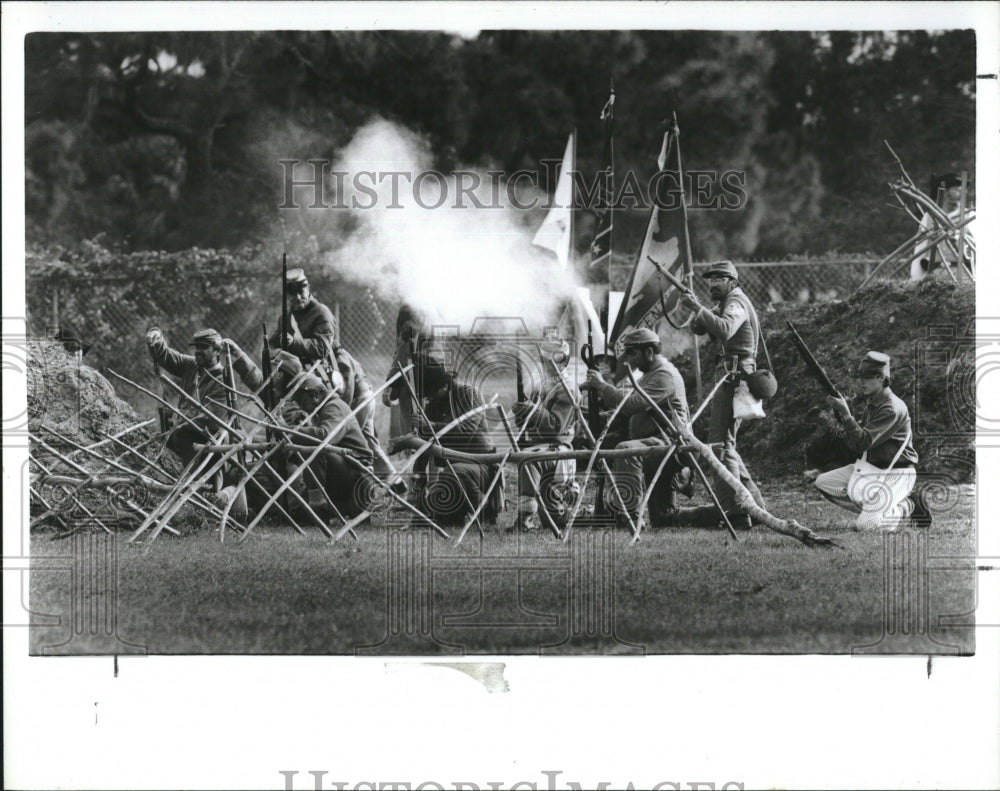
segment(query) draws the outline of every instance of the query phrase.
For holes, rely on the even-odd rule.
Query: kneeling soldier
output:
[[[853,475],[858,462],[825,472],[816,477],[815,485],[822,494],[839,506],[859,514],[856,525],[860,529],[895,530],[901,519],[911,515],[915,523],[922,526],[930,526],[931,516],[921,496],[909,497],[915,485],[918,456],[912,442],[912,429],[907,405],[890,390],[890,356],[870,350],[860,364],[859,376],[866,403],[860,424],[852,416],[847,402],[842,398],[827,398],[844,427],[852,450],[862,455],[860,461],[867,461],[866,470],[862,475]]]
[[[449,463],[442,459],[435,459],[432,468],[427,471],[427,486],[422,498],[424,507],[431,517],[442,524],[462,524],[480,504],[498,466],[465,461],[456,461]],[[425,363],[421,385],[426,402],[425,413],[430,426],[426,425],[422,417],[416,418],[421,437],[430,438],[432,428],[436,432],[471,410],[484,404],[479,392],[471,386],[455,382],[453,373],[447,371],[442,362],[432,359]],[[494,449],[488,438],[488,427],[484,413],[480,412],[464,420],[439,438],[443,447],[469,453],[491,453]],[[486,520],[495,520],[502,492],[498,486],[483,513]]]
[[[317,483],[323,486],[331,501],[344,516],[352,517],[367,509],[372,500],[374,484],[370,473],[372,456],[357,420],[350,408],[336,393],[328,389],[315,374],[301,374],[302,379],[295,396],[298,408],[288,409],[283,416],[285,423],[297,431],[290,438],[294,444],[310,444],[310,440],[297,435],[305,434],[312,438],[312,443],[317,444],[333,436],[327,446],[338,450],[321,452],[309,465]],[[360,462],[365,470],[345,459],[347,454]]]
[[[540,343],[539,350],[544,370],[544,379],[536,397],[537,409],[531,401],[517,402],[512,406],[517,424],[523,428],[527,422],[520,445],[522,450],[535,452],[571,450],[576,426],[576,415],[573,401],[568,394],[578,392],[564,372],[570,357],[569,345],[559,335],[549,335]],[[520,465],[518,473],[518,526],[522,529],[537,528],[536,517],[543,520],[554,519],[558,526],[565,522],[567,507],[572,505],[574,480],[576,469],[575,460],[525,462]],[[543,507],[539,510],[539,499]]]
[[[643,373],[641,387],[669,418],[687,422],[688,416],[685,387],[680,373],[672,363],[662,356],[660,337],[649,328],[631,330],[623,336],[624,362]],[[610,408],[627,399],[619,413],[628,423],[628,440],[619,443],[615,449],[634,449],[668,445],[668,440],[663,438],[659,419],[640,393],[625,394],[604,380],[598,371],[592,369],[587,371],[587,385],[597,389],[605,406]],[[646,482],[659,466],[660,458],[630,456],[615,459],[613,469],[615,481],[633,521],[637,517]],[[665,467],[649,501],[651,522],[660,525],[672,520],[675,509],[674,477],[684,466],[675,453]],[[627,526],[627,520],[621,510],[622,505],[615,496],[607,502],[616,514],[619,526]]]

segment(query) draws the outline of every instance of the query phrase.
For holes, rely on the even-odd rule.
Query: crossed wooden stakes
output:
[[[908,178],[890,185],[892,192],[903,208],[919,226],[924,219],[911,209],[913,205],[931,217],[931,227],[921,229],[883,258],[873,269],[858,288],[864,287],[885,268],[893,273],[913,259],[915,250],[920,245],[931,251],[943,242],[957,261],[962,263],[963,255],[958,252],[967,246],[975,253],[975,241],[966,235],[966,228],[976,218],[972,213],[965,217],[964,192],[958,221],[951,217],[931,198],[916,187]],[[942,259],[941,263],[953,281],[957,282],[959,278],[947,260]],[[973,281],[975,271],[965,270]],[[960,273],[965,264],[959,263]],[[957,232],[958,242],[953,238]]]
[[[365,463],[330,443],[341,427],[390,385],[413,368],[401,368],[359,404],[321,441],[283,425],[275,417],[302,384],[301,378],[270,411],[259,397],[268,380],[254,393],[244,393],[222,382],[235,395],[251,399],[264,417],[255,417],[231,405],[210,400],[208,405],[199,403],[166,376],[160,378],[216,430],[207,442],[195,444],[196,454],[180,474],[173,476],[152,458],[121,440],[122,436],[151,422],[136,425],[87,447],[49,429],[54,437],[75,450],[67,456],[39,438],[38,447],[82,478],[56,474],[34,455],[33,460],[45,474],[40,480],[57,486],[104,530],[111,531],[78,497],[85,486],[100,486],[143,519],[129,541],[148,533],[147,541],[153,541],[163,531],[177,534],[168,522],[188,503],[220,522],[220,541],[231,524],[242,542],[273,507],[300,533],[306,532],[278,502],[287,491],[310,519],[334,542],[344,537],[372,515],[369,509],[349,519],[337,508],[309,465],[320,453],[337,454],[412,515],[447,539],[452,537],[428,515],[398,494]],[[580,406],[562,375],[556,377],[570,398],[577,420],[584,426],[591,448],[586,450],[522,451],[518,442],[540,402],[535,402],[516,434],[501,406],[499,412],[511,447],[503,453],[472,454],[444,448],[440,438],[468,420],[496,406],[496,394],[435,431],[424,442],[415,436],[401,439],[400,446],[414,450],[396,477],[407,474],[423,454],[442,459],[448,467],[454,461],[500,465],[479,504],[474,508],[463,488],[466,504],[471,514],[456,537],[459,544],[479,517],[493,490],[503,479],[504,465],[572,459],[586,464],[581,489],[585,489],[596,467],[603,471],[619,510],[626,518],[635,544],[640,538],[645,508],[658,479],[674,454],[683,454],[700,478],[733,538],[737,538],[698,459],[706,463],[718,479],[735,491],[738,505],[746,509],[757,522],[812,546],[829,546],[835,543],[790,520],[776,518],[755,504],[741,483],[728,472],[709,447],[694,437],[690,427],[725,380],[720,380],[689,421],[668,417],[628,371],[634,389],[659,418],[662,446],[637,449],[604,449],[609,427],[625,401],[618,403],[600,436],[595,438],[586,426]],[[221,507],[203,494],[203,490],[229,463],[242,473],[234,488],[259,487],[267,500],[248,524],[242,524],[230,514],[235,497]],[[645,490],[634,520],[607,462],[623,456],[661,458]],[[302,475],[311,476],[314,487],[320,492],[340,525],[334,531],[292,484]],[[118,488],[136,482],[163,498],[149,513]],[[187,413],[134,382],[112,371],[111,375],[139,389],[170,410],[182,424],[204,431]],[[303,462],[282,480],[269,461],[280,452],[302,454]],[[540,501],[547,523],[558,538],[568,541],[583,500],[581,492],[562,531]],[[281,481],[275,492],[266,492],[254,476],[262,470]],[[101,463],[99,471],[91,471],[70,457],[81,452]],[[108,444],[122,448],[121,455],[113,459],[98,452],[97,447]],[[34,521],[58,514],[58,509],[31,489],[47,510]],[[258,438],[268,427],[282,439],[268,442]],[[241,417],[253,427],[244,431],[233,426]],[[213,405],[229,413],[226,420],[208,409]],[[139,469],[122,463],[128,457]]]

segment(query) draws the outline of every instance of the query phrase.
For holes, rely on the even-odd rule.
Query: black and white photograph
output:
[[[4,757],[12,787],[523,788],[996,787],[997,542],[988,483],[997,448],[995,358],[1000,330],[990,292],[997,245],[998,4],[929,4],[633,3],[354,3],[4,4],[4,626],[19,668],[4,675],[22,735]],[[30,739],[73,743],[70,763],[24,752]]]

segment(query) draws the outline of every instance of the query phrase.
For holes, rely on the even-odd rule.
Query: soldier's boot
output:
[[[934,519],[926,501],[925,491],[921,490],[913,493],[910,495],[913,505],[910,516],[913,526],[920,528],[930,528]]]
[[[735,530],[740,531],[747,531],[752,529],[753,523],[750,514],[742,511],[726,512],[726,517]],[[724,529],[725,525],[723,520],[719,520],[719,526]]]
[[[692,507],[681,507],[674,509],[671,520],[671,526],[692,527],[715,527],[718,523],[718,512],[712,504]]]
[[[538,529],[539,525],[538,520],[538,504],[533,496],[519,495],[518,500],[518,512],[514,527],[520,531],[530,531]]]
[[[616,511],[614,517],[616,529],[623,530],[631,535],[633,532],[633,527],[637,521],[637,516]]]

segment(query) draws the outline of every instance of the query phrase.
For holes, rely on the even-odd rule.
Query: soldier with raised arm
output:
[[[730,473],[748,489],[757,503],[763,507],[763,499],[737,449],[737,435],[741,421],[733,416],[733,397],[740,377],[756,372],[756,358],[760,335],[759,321],[753,305],[747,294],[740,288],[738,270],[729,260],[713,263],[702,275],[708,280],[711,298],[718,304],[712,309],[702,306],[693,293],[682,293],[681,302],[695,314],[691,327],[696,334],[707,334],[713,341],[716,380],[728,375],[728,380],[717,391],[712,401],[708,439],[709,444],[721,444],[720,459]],[[749,515],[737,506],[735,493],[727,486],[720,486],[718,492],[721,503],[731,523],[739,529],[747,529],[752,525]]]

